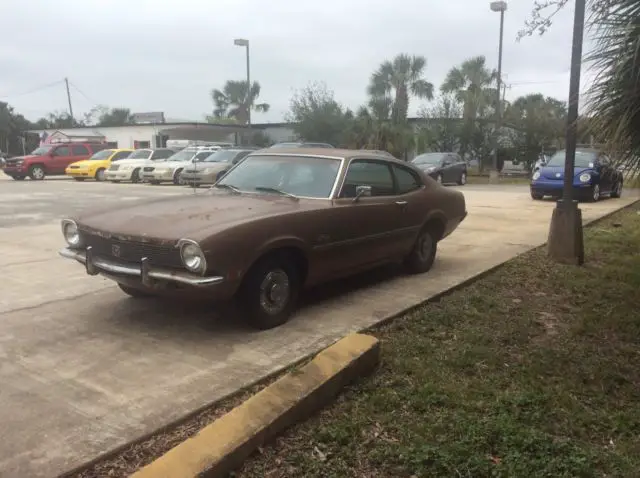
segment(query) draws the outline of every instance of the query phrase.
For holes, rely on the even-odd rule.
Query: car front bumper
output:
[[[109,181],[127,181],[131,180],[133,169],[131,170],[121,170],[111,171],[109,170],[105,171],[105,179]]]
[[[149,182],[154,181],[162,182],[173,181],[174,172],[173,170],[164,171],[160,172],[154,171],[148,172],[142,171],[142,177],[143,181]]]
[[[84,265],[88,274],[93,275],[101,274],[117,282],[124,282],[118,279],[132,279],[140,281],[140,285],[146,288],[153,289],[168,283],[174,283],[199,288],[206,288],[216,286],[226,281],[223,276],[201,276],[184,271],[179,271],[163,268],[156,268],[150,265],[144,257],[139,265],[128,263],[120,263],[100,257],[94,255],[90,246],[85,250],[77,250],[66,247],[58,252],[64,258],[72,259]]]
[[[182,172],[181,178],[185,184],[214,184],[217,180],[217,173],[212,173],[208,174],[202,173],[190,173]]]
[[[67,168],[64,173],[68,176],[74,177],[93,178],[95,174],[96,173],[86,169],[71,169]]]
[[[23,165],[7,164],[2,170],[6,175],[14,177],[22,177],[28,175],[28,167]]]
[[[530,187],[531,193],[544,196],[561,197],[563,193],[563,180],[537,180],[531,182]],[[593,184],[589,183],[575,183],[574,181],[573,188],[574,194],[579,198],[587,198],[592,196]]]

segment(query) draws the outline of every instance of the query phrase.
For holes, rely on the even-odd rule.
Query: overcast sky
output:
[[[365,101],[369,75],[381,62],[403,52],[427,57],[425,77],[439,88],[448,70],[470,56],[485,55],[489,66],[498,67],[499,14],[490,11],[487,0],[298,0],[160,0],[0,0],[0,98],[33,121],[51,111],[68,109],[62,78],[69,77],[74,113],[78,117],[96,104],[130,108],[132,112],[163,111],[167,117],[200,121],[213,108],[209,90],[222,87],[227,79],[245,79],[245,49],[232,45],[235,37],[249,38],[251,45],[251,77],[263,86],[260,100],[272,105],[268,114],[253,114],[253,123],[283,121],[293,92],[313,81],[324,81],[342,104],[354,108]],[[512,85],[506,94],[509,99],[535,91],[563,100],[567,99],[573,10],[569,8],[555,16],[553,29],[542,37],[534,36],[516,43],[516,37],[529,13],[534,0],[511,0],[506,16],[503,68],[506,83]],[[413,99],[409,114],[414,114],[422,104]],[[31,93],[36,88],[56,82],[54,86]]]

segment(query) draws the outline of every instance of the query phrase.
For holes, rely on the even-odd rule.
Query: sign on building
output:
[[[165,118],[163,112],[147,112],[143,113],[136,113],[132,114],[132,118],[135,123],[150,123],[154,124],[165,123]]]

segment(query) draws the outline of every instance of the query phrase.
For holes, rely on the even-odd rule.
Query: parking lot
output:
[[[63,244],[58,221],[65,214],[93,207],[121,207],[140,198],[186,194],[207,194],[204,189],[194,191],[186,187],[76,182],[60,179],[16,182],[0,177],[0,377],[0,473],[3,477],[54,476],[159,427],[225,395],[328,344],[347,333],[372,324],[447,289],[546,240],[553,201],[531,201],[527,186],[462,186],[470,214],[457,231],[441,243],[434,269],[426,275],[407,277],[386,269],[312,291],[305,298],[305,306],[290,322],[272,331],[256,332],[215,313],[207,307],[127,298],[110,280],[87,276],[80,265],[56,256]],[[584,221],[592,220],[633,201],[627,191],[623,198],[582,205]]]

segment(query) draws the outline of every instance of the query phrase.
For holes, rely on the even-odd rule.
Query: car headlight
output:
[[[132,169],[132,166],[127,165],[123,165],[121,169],[124,171],[128,171]]]
[[[541,175],[539,171],[537,171],[533,174],[532,179],[535,180],[539,179]]]
[[[78,248],[82,246],[82,239],[79,230],[75,221],[69,220],[62,220],[62,229],[63,235],[68,245],[73,248]]]
[[[198,244],[194,241],[183,239],[179,243],[181,259],[184,265],[190,272],[199,273],[203,273],[206,269],[206,259],[203,252]]]
[[[585,183],[587,183],[591,181],[591,175],[588,173],[584,173],[579,176],[579,178],[580,182]]]

